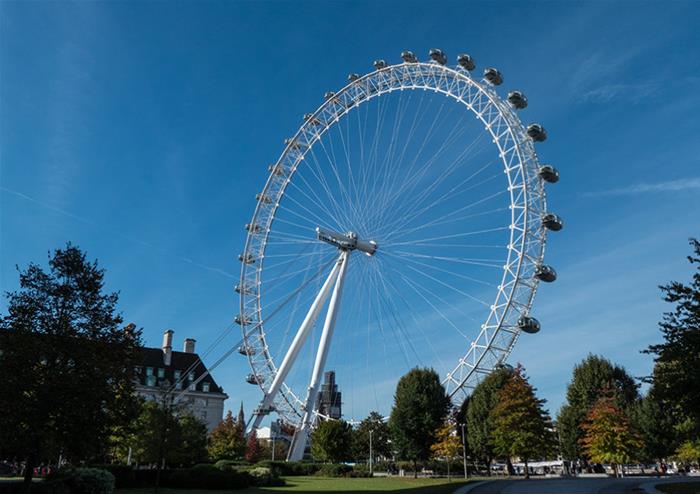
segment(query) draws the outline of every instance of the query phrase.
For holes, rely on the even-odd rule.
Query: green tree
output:
[[[372,411],[366,418],[362,420],[353,434],[353,442],[352,449],[354,459],[358,461],[367,461],[369,457],[370,441],[370,430],[372,433],[372,453],[375,458],[380,456],[391,457],[390,438],[390,433],[388,425],[383,418],[378,412]]]
[[[617,366],[605,358],[591,354],[579,364],[574,367],[572,380],[567,389],[566,401],[560,410],[557,419],[557,424],[563,456],[568,459],[586,458],[585,452],[582,450],[580,441],[583,436],[583,431],[581,427],[591,407],[601,395],[602,390],[607,389],[614,391],[615,399],[618,405],[627,411],[638,399],[638,387],[634,380],[623,367]]]
[[[19,290],[7,293],[8,313],[0,318],[0,457],[17,457],[26,459],[25,482],[29,491],[34,466],[40,461],[55,460],[59,455],[77,461],[103,455],[112,428],[128,423],[136,409],[134,390],[134,366],[139,357],[140,331],[120,329],[122,318],[116,311],[118,293],[104,293],[104,272],[95,261],[91,263],[78,247],[68,244],[65,248],[56,250],[50,257],[47,270],[33,263],[19,273]]]
[[[183,466],[190,466],[208,459],[207,444],[207,429],[206,424],[194,416],[188,413],[183,413],[177,417],[177,431],[179,436],[177,446],[173,452],[171,463]]]
[[[673,406],[673,412],[679,422],[687,418],[692,424],[691,435],[697,439],[700,434],[700,387],[698,383],[698,369],[700,369],[700,241],[690,238],[690,243],[694,253],[688,256],[688,260],[696,269],[689,284],[674,281],[660,287],[664,301],[674,305],[673,310],[664,314],[662,321],[659,325],[664,339],[663,343],[650,346],[645,352],[655,354],[655,365],[653,377],[653,391],[658,400]]]
[[[588,458],[595,462],[613,464],[616,476],[618,472],[618,466],[638,459],[643,443],[630,424],[626,413],[618,405],[613,393],[606,391],[594,404],[590,410],[585,421],[582,425],[583,435],[580,442]]]
[[[661,462],[672,455],[678,446],[678,433],[676,420],[671,408],[664,403],[657,400],[655,395],[651,390],[647,395],[637,401],[631,411],[631,421],[635,428],[640,434],[644,444],[644,449],[640,459],[648,462],[653,461]]]
[[[491,440],[491,432],[493,428],[491,413],[498,401],[498,392],[505,384],[513,371],[510,367],[502,366],[497,368],[476,386],[467,405],[466,422],[466,431],[467,441],[471,452],[487,464],[487,474],[490,475],[490,465],[495,455],[493,444]]]
[[[397,387],[389,423],[393,446],[399,458],[412,461],[414,465],[414,475],[417,476],[417,462],[429,459],[431,452],[431,447],[435,442],[435,432],[444,420],[448,413],[450,405],[450,401],[436,371],[429,369],[414,368],[399,380]]]
[[[315,460],[334,463],[349,460],[351,456],[352,438],[352,429],[350,425],[342,420],[327,420],[319,423],[311,436],[311,454]]]
[[[237,459],[244,457],[246,444],[244,431],[243,429],[245,425],[234,419],[231,411],[229,410],[224,418],[212,431],[208,440],[208,451],[211,458],[216,461],[223,459]]]
[[[546,400],[538,399],[535,394],[535,390],[529,382],[522,367],[518,366],[508,378],[505,384],[498,392],[498,400],[491,412],[490,417],[493,427],[491,434],[491,440],[495,453],[506,458],[519,457],[525,462],[525,478],[529,478],[528,459],[545,457],[552,453],[554,442],[552,421],[548,413],[543,407]]]
[[[677,459],[685,463],[693,463],[698,464],[700,461],[700,440],[692,441],[688,440],[680,444],[674,455]]]

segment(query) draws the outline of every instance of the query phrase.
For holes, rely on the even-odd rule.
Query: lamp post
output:
[[[373,474],[373,459],[372,442],[372,438],[373,430],[369,430],[369,468],[370,476],[374,475]]]
[[[466,424],[462,423],[461,422],[460,427],[461,427],[463,452],[463,458],[464,478],[466,479],[468,478],[468,474],[466,458],[466,452],[465,433],[464,429]]]

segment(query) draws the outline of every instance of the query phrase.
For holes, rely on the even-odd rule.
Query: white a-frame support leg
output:
[[[312,304],[305,318],[299,328],[277,372],[269,390],[263,399],[256,413],[254,421],[251,430],[258,428],[264,416],[271,411],[275,396],[279,391],[294,363],[311,329],[314,325],[322,308],[325,304],[333,284],[336,280],[340,271],[346,262],[343,253],[339,258]]]
[[[302,420],[294,436],[288,455],[288,461],[300,461],[303,457],[310,432],[313,423],[320,378],[324,370],[329,349],[339,308],[343,285],[349,259],[349,251],[342,251],[338,261],[340,268],[331,298],[323,328],[305,404]]]

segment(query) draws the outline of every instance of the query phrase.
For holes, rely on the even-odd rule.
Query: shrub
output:
[[[352,466],[347,465],[343,464],[323,464],[320,468],[315,475],[319,476],[330,477],[343,477],[353,470]]]
[[[129,488],[138,486],[135,472],[132,466],[121,464],[103,464],[99,465],[92,465],[91,468],[96,468],[108,471],[115,477],[115,488]]]
[[[115,486],[115,476],[106,470],[94,468],[76,468],[74,469],[64,470],[59,472],[56,477],[58,480],[62,480],[72,494],[112,494]]]
[[[264,467],[269,468],[278,475],[285,476],[306,476],[313,475],[321,468],[321,464],[298,462],[292,462],[278,461],[264,460],[254,465],[257,467]]]
[[[264,467],[255,467],[248,471],[248,474],[251,478],[253,484],[257,486],[285,486],[285,481],[275,474],[270,468]]]
[[[242,467],[250,465],[250,463],[244,460],[219,460],[212,465],[221,470],[236,470],[236,467]]]

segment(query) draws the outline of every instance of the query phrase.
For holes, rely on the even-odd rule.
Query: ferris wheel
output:
[[[323,103],[313,112],[304,115],[301,127],[286,143],[279,159],[269,167],[269,178],[258,195],[241,260],[240,310],[234,321],[242,326],[243,342],[238,351],[248,358],[252,371],[245,380],[262,388],[263,398],[254,415],[252,428],[259,427],[264,416],[272,412],[297,428],[288,459],[300,460],[315,421],[330,415],[318,402],[320,380],[325,369],[334,368],[343,382],[344,399],[367,409],[380,407],[378,396],[391,395],[399,376],[416,365],[432,366],[443,375],[443,384],[454,403],[459,403],[483,377],[505,362],[521,333],[537,333],[541,325],[530,313],[538,283],[555,281],[555,269],[543,263],[547,230],[560,231],[564,222],[545,205],[545,183],[556,183],[560,177],[555,167],[540,164],[534,145],[547,139],[546,130],[539,124],[523,125],[516,112],[526,108],[529,100],[517,90],[502,98],[495,89],[504,82],[500,71],[488,67],[476,78],[474,59],[463,53],[452,67],[442,50],[430,50],[428,61],[419,61],[412,52],[401,53],[402,63],[374,62],[374,70],[364,75],[350,74],[347,84],[336,92],[326,92]]]

